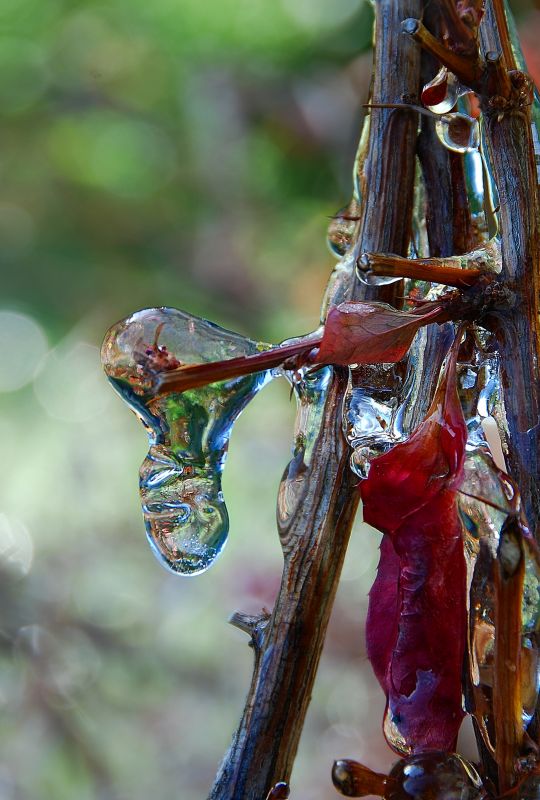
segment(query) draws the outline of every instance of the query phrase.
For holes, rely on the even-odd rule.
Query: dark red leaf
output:
[[[316,363],[345,365],[367,363],[397,362],[406,354],[419,328],[437,320],[441,313],[440,307],[435,307],[425,314],[412,314],[398,311],[390,306],[382,303],[351,302],[342,304],[330,310],[326,322],[320,347],[313,359]]]
[[[424,106],[430,107],[439,105],[446,98],[448,89],[448,78],[447,74],[439,74],[429,83],[424,86],[421,95],[421,100]]]
[[[456,390],[455,371],[456,345],[427,417],[408,439],[372,462],[368,478],[361,485],[365,520],[384,533],[378,574],[371,593],[366,632],[368,653],[377,676],[387,695],[387,716],[399,736],[388,741],[395,749],[408,748],[415,752],[431,749],[452,750],[463,715],[461,704],[461,673],[466,631],[465,566],[456,501],[461,476],[466,438],[466,428]]]
[[[376,676],[382,686],[385,686],[387,668],[390,661],[397,634],[398,616],[398,588],[401,565],[401,561],[395,550],[390,535],[385,535],[381,541],[380,550],[380,559],[376,578],[370,590],[368,611],[366,621],[367,648],[368,656]]]

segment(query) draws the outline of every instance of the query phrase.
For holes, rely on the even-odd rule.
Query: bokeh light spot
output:
[[[25,526],[18,519],[10,518],[4,514],[0,514],[0,563],[2,567],[15,575],[22,577],[29,573],[33,559],[34,549],[32,537]]]
[[[176,168],[176,156],[173,145],[166,133],[155,126],[139,120],[108,112],[89,112],[81,117],[65,117],[53,127],[49,136],[49,152],[58,169],[71,180],[127,198],[136,198],[148,196],[166,184],[174,175]]]
[[[48,81],[48,74],[45,57],[41,49],[34,43],[22,39],[0,38],[0,107],[4,114],[17,113],[30,107],[38,101],[44,92]]]
[[[49,353],[44,360],[42,368],[35,381],[34,388],[37,399],[51,417],[69,422],[84,422],[102,413],[110,399],[110,391],[102,375],[98,348],[82,341],[68,341],[61,344]]]
[[[358,11],[366,0],[334,0],[330,3],[325,0],[282,0],[282,4],[289,17],[301,28],[308,31],[328,30],[330,28],[338,28],[351,18]]]
[[[32,317],[10,310],[0,310],[0,351],[2,355],[0,362],[0,391],[5,392],[14,391],[21,388],[31,381],[39,365],[47,350],[47,340],[41,327]]]

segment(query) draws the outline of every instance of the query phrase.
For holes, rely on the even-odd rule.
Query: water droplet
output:
[[[0,311],[0,346],[2,354],[2,359],[0,365],[0,392],[11,392],[21,388],[31,381],[47,350],[47,340],[41,327],[32,317],[13,311],[5,309]]]
[[[355,230],[358,222],[360,206],[354,197],[350,203],[338,212],[332,219],[329,225],[327,235],[327,241],[331,251],[338,257],[342,257],[349,249],[352,243]]]
[[[272,788],[267,796],[266,800],[287,800],[290,795],[290,790],[288,784],[285,782],[279,782]]]
[[[363,254],[358,259],[356,265],[356,274],[361,283],[368,286],[382,286],[395,283],[400,280],[402,280],[401,277],[385,276],[374,275],[370,270],[370,264],[368,254]]]
[[[260,344],[190,314],[170,308],[159,308],[140,311],[112,327],[107,334],[102,349],[102,359],[106,373],[118,392],[142,421],[148,431],[151,447],[140,469],[140,492],[147,535],[153,550],[160,562],[174,572],[190,576],[205,571],[215,560],[227,542],[229,522],[221,487],[221,479],[232,427],[244,407],[274,375],[269,371],[219,382],[199,388],[155,397],[151,394],[152,372],[176,368],[180,365],[228,359],[260,352]]]
[[[451,114],[445,114],[436,121],[435,127],[437,135],[442,144],[450,150],[459,153],[466,153],[475,151],[479,148],[480,139],[478,122],[473,118],[461,113],[453,113]]]

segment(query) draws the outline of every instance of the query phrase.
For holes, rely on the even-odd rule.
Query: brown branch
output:
[[[432,281],[460,288],[465,288],[474,286],[482,276],[487,279],[499,273],[501,268],[500,249],[497,239],[493,239],[482,246],[461,255],[442,257],[435,257],[408,259],[392,254],[365,252],[358,258],[358,269],[372,272],[376,275],[398,276],[427,281]]]
[[[498,95],[506,99],[509,98],[512,92],[512,85],[502,54],[496,51],[491,51],[486,53],[486,90],[489,96]]]
[[[478,244],[479,237],[472,220],[466,185],[464,162],[464,157],[461,153],[449,152],[449,160],[451,172],[453,213],[452,217],[453,229],[453,253],[464,253],[471,249]]]
[[[243,356],[221,361],[182,366],[176,369],[159,373],[157,384],[153,392],[156,396],[173,392],[181,392],[216,382],[247,375],[281,366],[288,360],[308,354],[310,350],[319,346],[321,342],[321,336],[314,336],[307,339],[303,339],[291,344],[273,348],[250,356]]]
[[[514,293],[514,302],[495,316],[493,324],[497,337],[501,362],[501,381],[507,429],[509,472],[520,488],[529,525],[538,538],[540,517],[540,350],[539,297],[540,234],[538,220],[540,211],[532,135],[530,106],[511,110],[506,113],[486,112],[485,136],[488,157],[500,197],[500,228],[502,251],[502,271],[499,279]],[[487,48],[499,39],[504,52],[511,49],[507,24],[497,30],[502,6],[499,2],[487,3],[486,13],[480,29],[482,43]]]
[[[434,257],[445,257],[453,254],[453,195],[450,160],[450,151],[442,145],[435,128],[435,120],[422,116],[421,121],[421,128],[417,143],[417,150],[422,172],[425,192],[425,219],[429,248],[429,256]],[[421,53],[421,85],[429,83],[437,72],[439,67],[438,60],[425,51]],[[435,35],[439,35],[441,22],[440,15],[433,3],[425,3],[423,20],[427,26]]]
[[[454,266],[447,266],[440,263],[444,259],[408,259],[390,254],[372,253],[364,253],[359,261],[359,269],[364,270],[378,276],[394,276],[435,282],[460,288],[473,286],[482,274],[480,270],[475,268],[463,270]]]
[[[342,564],[358,502],[357,480],[349,468],[349,451],[342,435],[342,404],[346,384],[344,372],[336,371],[328,393],[312,461],[305,468],[298,490],[295,513],[279,522],[285,562],[280,590],[255,669],[244,713],[210,795],[213,800],[262,800],[278,782],[288,783],[310,697]],[[360,215],[358,249],[407,253],[410,238],[415,165],[414,160],[417,120],[416,114],[373,110],[370,121],[370,135],[362,175],[363,202]],[[396,103],[405,95],[416,96],[419,86],[419,52],[406,37],[400,37],[399,25],[406,13],[421,14],[421,0],[376,0],[375,98]],[[344,292],[352,299],[395,300],[401,290],[399,285],[381,289],[350,285]]]
[[[511,517],[506,522],[501,533],[498,557],[494,569],[495,607],[495,631],[493,705],[495,728],[495,753],[498,766],[499,790],[503,794],[514,785],[516,778],[516,763],[520,753],[523,735],[520,659],[521,647],[521,617],[523,586],[525,565],[520,528],[516,517]]]
[[[498,32],[498,38],[501,46],[505,69],[517,69],[517,65],[515,56],[510,39],[510,35],[506,13],[503,0],[492,0],[491,5],[496,29]]]
[[[464,54],[475,54],[477,50],[476,35],[475,26],[467,24],[462,17],[458,14],[455,0],[438,0],[438,8],[443,19],[450,39],[453,47],[457,51]]]
[[[431,34],[419,19],[409,18],[402,23],[402,31],[410,36],[443,65],[453,72],[464,85],[474,89],[480,85],[484,74],[484,65],[478,58],[459,54],[443,45],[436,37]]]

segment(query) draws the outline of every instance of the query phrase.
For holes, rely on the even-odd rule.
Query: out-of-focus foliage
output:
[[[2,446],[0,516],[0,797],[4,800],[171,800],[202,800],[238,719],[252,667],[245,637],[225,623],[228,613],[271,606],[279,580],[281,559],[274,524],[275,492],[290,451],[291,408],[286,387],[270,386],[249,408],[234,431],[224,484],[231,516],[231,543],[213,570],[197,579],[180,579],[161,570],[147,549],[138,505],[136,472],[147,444],[101,375],[97,349],[107,325],[138,307],[164,304],[182,307],[254,337],[274,341],[316,326],[320,295],[333,261],[323,245],[328,215],[348,200],[356,135],[370,72],[371,9],[367,0],[180,0],[109,0],[105,3],[58,0],[4,0],[0,6],[0,113],[2,117],[0,235],[3,292],[0,307],[0,428]],[[383,769],[391,759],[379,732],[383,700],[365,663],[362,622],[376,558],[377,538],[359,527],[353,541],[294,778],[297,800],[322,800],[333,795],[328,772],[333,757],[350,755]],[[527,20],[527,32],[538,24],[538,12]]]

